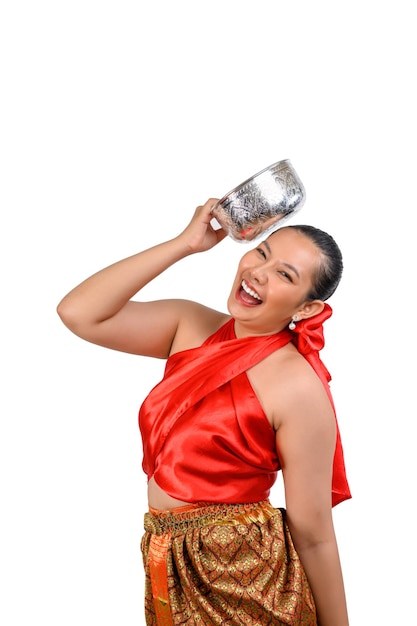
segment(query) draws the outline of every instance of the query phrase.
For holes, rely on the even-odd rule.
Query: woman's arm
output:
[[[216,199],[210,199],[204,205],[197,208],[191,221],[182,233],[176,237],[111,265],[88,278],[72,290],[62,299],[57,308],[58,314],[63,322],[70,330],[83,339],[109,348],[132,353],[164,358],[168,356],[182,317],[200,306],[194,303],[182,300],[164,300],[153,302],[135,302],[130,299],[156,277],[179,260],[195,253],[210,249],[226,236],[225,230],[213,230],[210,224],[212,207]]]
[[[300,366],[288,371],[285,376],[285,390],[281,395],[282,406],[277,433],[277,446],[283,473],[288,524],[295,547],[305,570],[316,603],[319,626],[348,626],[348,616],[342,572],[332,518],[331,487],[336,434],[336,426],[334,413],[323,386],[309,365],[304,361]]]

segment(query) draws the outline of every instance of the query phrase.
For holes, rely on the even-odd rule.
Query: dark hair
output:
[[[313,285],[311,290],[307,296],[307,300],[320,300],[325,301],[334,293],[341,279],[343,268],[343,260],[341,250],[331,235],[324,231],[310,225],[292,225],[284,227],[294,229],[301,233],[311,240],[320,250],[322,254],[322,259],[313,279]]]

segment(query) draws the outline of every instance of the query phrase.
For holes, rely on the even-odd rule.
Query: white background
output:
[[[188,222],[196,206],[212,196],[220,197],[243,180],[277,160],[289,157],[307,189],[307,202],[294,221],[314,224],[333,234],[344,252],[346,275],[331,302],[335,315],[326,324],[326,346],[321,356],[334,377],[332,383],[353,498],[334,509],[352,626],[412,624],[415,619],[415,539],[413,505],[415,490],[415,296],[416,42],[412,2],[238,0],[133,2],[124,0],[5,1],[0,9],[1,115],[1,356],[2,364],[0,458],[0,624],[8,626],[39,623],[44,626],[143,625],[143,576],[139,546],[146,503],[137,415],[140,403],[162,374],[163,362],[115,353],[81,341],[65,328],[56,314],[56,304],[73,286],[101,267],[174,235]],[[237,261],[247,247],[228,238],[214,250],[182,262],[144,291],[151,297],[185,296],[224,310]],[[271,500],[282,505],[279,482]]]

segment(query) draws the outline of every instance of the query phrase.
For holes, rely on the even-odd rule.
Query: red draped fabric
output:
[[[143,444],[143,468],[149,479],[153,476],[160,487],[173,497],[188,502],[208,501],[212,502],[239,503],[259,501],[267,498],[280,468],[275,443],[275,435],[249,382],[246,371],[274,351],[293,341],[300,353],[307,359],[322,381],[334,408],[329,386],[330,375],[317,354],[324,344],[322,323],[333,313],[327,303],[322,314],[298,323],[294,331],[284,330],[273,335],[239,338],[234,335],[234,319],[230,320],[199,347],[174,354],[167,361],[163,380],[150,392],[139,411],[139,423]],[[333,506],[351,496],[347,482],[340,434],[338,427],[334,462],[332,497]]]
[[[321,313],[308,319],[297,322],[296,327],[293,331],[293,342],[296,346],[299,352],[303,355],[313,368],[321,380],[326,390],[336,416],[335,408],[329,385],[331,378],[330,374],[320,359],[319,352],[324,346],[323,322],[332,315],[332,308],[326,303]],[[346,476],[344,458],[339,428],[336,419],[337,431],[336,447],[335,451],[333,469],[332,500],[333,506],[347,499],[351,498],[351,495]]]

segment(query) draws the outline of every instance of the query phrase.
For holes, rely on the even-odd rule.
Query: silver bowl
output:
[[[271,233],[282,225],[283,220],[286,220],[301,208],[305,201],[305,189],[290,161],[286,159],[273,164],[259,172],[232,190],[216,203],[212,210],[212,215],[232,239],[239,242],[248,242]]]

